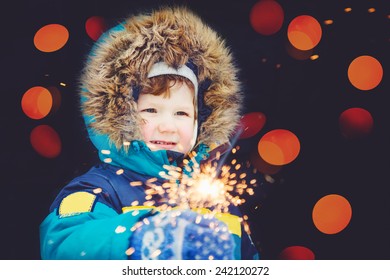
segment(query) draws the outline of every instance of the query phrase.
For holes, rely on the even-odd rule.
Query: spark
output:
[[[139,205],[139,201],[135,200],[137,201],[133,201],[131,204],[131,206],[135,206]]]
[[[102,192],[102,189],[101,188],[97,188],[93,190],[93,193],[98,194]]]
[[[319,57],[320,56],[316,54],[309,57],[311,58],[309,59],[313,60],[317,60]]]
[[[214,163],[207,163],[200,166],[196,160],[196,152],[191,152],[189,159],[183,160],[184,166],[180,167],[168,165],[164,165],[164,170],[158,174],[167,181],[161,185],[155,184],[156,180],[149,179],[145,184],[149,187],[145,193],[146,203],[150,203],[155,195],[163,196],[165,202],[156,207],[158,211],[175,208],[184,209],[199,209],[206,208],[211,210],[212,215],[219,213],[225,213],[229,211],[229,206],[233,205],[237,206],[245,203],[245,199],[240,197],[246,192],[250,195],[254,194],[253,188],[249,187],[246,180],[247,174],[245,173],[237,174],[241,166],[236,159],[231,160],[230,165],[226,165]],[[252,185],[256,183],[256,180],[252,180],[248,183]],[[200,218],[196,218],[196,223],[200,223]]]
[[[333,20],[331,19],[327,19],[329,20],[325,20],[324,23],[325,25],[329,25],[333,24]]]
[[[135,251],[136,250],[132,247],[131,247],[125,251],[125,254],[129,256],[132,255]]]
[[[156,258],[161,254],[161,250],[158,249],[156,250],[150,255],[151,259],[155,259]]]
[[[126,227],[122,226],[118,226],[115,230],[115,233],[120,234],[118,233],[122,233],[126,231]]]
[[[140,181],[132,181],[131,183],[130,181],[130,186],[134,186],[132,187],[137,186],[141,186],[144,184]]]

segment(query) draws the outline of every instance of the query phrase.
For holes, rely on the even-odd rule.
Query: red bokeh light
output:
[[[373,126],[374,121],[371,114],[367,110],[360,108],[350,108],[341,113],[339,119],[339,123],[341,134],[347,139],[353,139],[362,138],[366,136],[371,133]]]
[[[251,10],[250,15],[250,22],[254,30],[259,33],[263,35],[270,35],[274,34],[279,31],[283,24],[284,18],[284,12],[282,8],[279,3],[273,0],[261,0],[254,5]]]
[[[104,18],[99,16],[92,16],[86,21],[85,25],[85,29],[87,34],[92,40],[97,41],[101,35],[102,34],[107,30],[107,26],[106,22]]]
[[[47,125],[39,125],[32,130],[30,136],[30,141],[32,146],[37,153],[42,156],[48,158],[54,158],[58,156],[61,152],[62,146],[61,140],[57,132],[51,127]]]
[[[292,246],[285,248],[279,255],[279,259],[286,260],[314,260],[315,256],[313,252],[309,249],[305,247],[301,246]]]
[[[259,112],[250,112],[252,113],[248,113],[241,117],[239,127],[240,130],[242,130],[240,137],[240,139],[244,139],[252,137],[258,133],[264,126],[266,121],[266,117],[263,113]]]

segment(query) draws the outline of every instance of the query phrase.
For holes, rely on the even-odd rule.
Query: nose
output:
[[[158,129],[160,133],[173,133],[177,131],[177,129],[174,118],[169,116],[161,116],[161,118],[158,125]]]

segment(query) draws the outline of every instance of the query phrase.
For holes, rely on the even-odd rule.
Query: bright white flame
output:
[[[192,181],[193,187],[189,189],[190,193],[191,193],[189,197],[190,201],[193,200],[201,202],[212,202],[215,204],[222,203],[225,199],[225,195],[224,184],[220,181],[204,174],[200,174],[199,179]]]

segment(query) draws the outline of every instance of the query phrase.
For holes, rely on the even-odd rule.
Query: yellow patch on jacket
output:
[[[94,203],[96,196],[90,193],[86,192],[77,192],[69,195],[63,199],[60,205],[59,210],[59,215],[62,216],[68,216],[86,212],[90,212]]]

